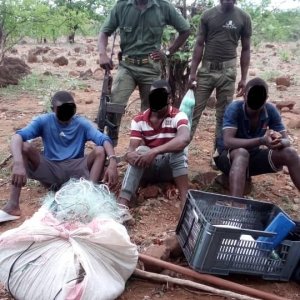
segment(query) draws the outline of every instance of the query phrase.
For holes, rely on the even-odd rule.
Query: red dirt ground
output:
[[[292,100],[296,102],[295,110],[282,112],[282,117],[287,125],[292,124],[294,128],[289,128],[288,132],[292,139],[295,147],[299,149],[300,126],[296,124],[299,119],[300,99],[300,64],[299,53],[294,55],[300,44],[290,43],[268,47],[262,45],[252,51],[252,61],[249,73],[250,79],[256,76],[264,76],[270,78],[277,75],[289,75],[292,79],[292,85],[283,91],[277,90],[274,81],[270,81],[270,100]],[[134,210],[135,224],[129,228],[131,239],[138,245],[139,251],[143,252],[147,247],[162,239],[175,230],[178,218],[179,208],[179,200],[169,200],[161,189],[159,198],[145,200],[139,196],[138,205]],[[211,169],[210,164],[214,127],[214,109],[207,109],[204,114],[195,136],[189,147],[189,175],[191,188],[214,192],[228,193],[212,180],[219,173]],[[0,88],[0,160],[2,161],[9,156],[9,139],[16,129],[23,126],[35,115],[43,111],[44,105],[37,96],[32,95],[25,90],[16,98],[12,99]],[[66,44],[48,45],[58,55],[65,55],[69,60],[69,65],[61,67],[55,66],[51,61],[55,57],[48,53],[44,55],[48,60],[39,58],[39,62],[29,64],[33,72],[40,74],[46,71],[65,77],[69,75],[69,71],[85,71],[90,68],[94,72],[97,67],[96,39],[82,39],[76,44],[71,46]],[[253,177],[254,187],[248,197],[271,202],[280,206],[294,218],[299,219],[299,210],[300,196],[290,180],[289,175],[280,172],[276,174]],[[175,286],[148,282],[132,277],[128,282],[125,292],[119,299],[125,300],[144,299],[228,299],[224,297]],[[78,107],[78,112],[94,121],[98,107],[102,75],[101,71],[97,79],[90,78],[81,82],[88,87],[84,88],[77,87],[73,91]],[[300,299],[300,287],[297,283],[291,282],[286,283],[265,281],[257,277],[230,275],[226,279],[291,299]],[[0,225],[0,233],[18,226],[33,214],[40,205],[40,199],[48,192],[35,181],[30,181],[28,185],[23,188],[21,197],[22,219]],[[138,94],[136,90],[130,100],[130,105],[122,122],[122,126],[120,142],[116,150],[117,154],[123,154],[128,144],[130,120],[139,110]],[[0,202],[1,207],[9,197],[9,162],[1,169],[0,180],[1,191]],[[29,50],[35,48],[35,44],[28,43],[14,47],[18,50],[17,56],[26,59]],[[280,54],[283,50],[290,51],[290,62],[285,62],[280,59]],[[88,62],[86,66],[78,67],[75,62],[82,57]],[[5,290],[0,288],[0,299],[11,299]],[[121,181],[125,169],[124,165],[119,168]],[[74,51],[75,47],[80,47],[80,53]]]

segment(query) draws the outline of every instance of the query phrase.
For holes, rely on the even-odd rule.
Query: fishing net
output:
[[[124,210],[117,205],[114,195],[111,194],[107,186],[103,184],[98,185],[82,178],[78,180],[72,178],[65,184],[54,194],[48,194],[44,200],[43,205],[51,212],[56,219],[62,222],[80,222],[86,224],[90,222],[95,218],[109,218],[118,221],[123,213]]]

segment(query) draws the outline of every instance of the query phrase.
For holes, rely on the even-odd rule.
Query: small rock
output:
[[[48,57],[44,56],[42,56],[42,62],[48,63],[50,60]]]
[[[153,185],[150,185],[146,187],[142,189],[141,189],[140,193],[143,194],[144,199],[155,198],[159,195],[159,189],[158,187]]]
[[[30,52],[28,53],[27,62],[30,63],[37,63],[38,61],[38,59],[36,55]]]
[[[94,51],[94,47],[91,45],[87,45],[87,50],[86,48],[87,52],[88,53],[93,52]]]
[[[30,50],[32,53],[36,55],[45,54],[52,49],[49,47],[38,47],[40,46],[36,47],[35,49]]]
[[[102,68],[98,68],[94,71],[93,76],[93,78],[96,80],[102,80],[103,78],[103,70]]]
[[[43,74],[43,75],[48,76],[52,76],[52,73],[49,71],[45,71]]]
[[[265,47],[268,48],[275,48],[275,45],[271,44],[266,44]]]
[[[300,198],[294,198],[293,201],[295,204],[300,204]]]
[[[16,48],[12,48],[10,51],[10,53],[14,54],[18,54],[18,50]]]
[[[86,87],[84,90],[84,92],[91,92],[92,91],[91,87]]]
[[[74,77],[78,77],[80,74],[80,72],[78,71],[73,70],[69,72],[69,76]]]
[[[280,86],[280,85],[288,87],[291,85],[291,80],[289,76],[280,76],[282,77],[278,77],[275,79],[276,85]]]
[[[49,53],[50,56],[56,56],[57,54],[58,53],[54,50],[51,50]]]
[[[58,64],[59,66],[63,66],[68,65],[68,59],[63,56],[62,56],[55,58],[53,62],[54,64]]]
[[[290,110],[292,110],[294,107],[296,103],[295,101],[290,101],[285,100],[281,101],[277,101],[273,102],[276,106],[278,110],[280,110],[285,107],[286,107]]]
[[[84,80],[87,80],[92,77],[93,73],[92,73],[91,69],[89,69],[83,72],[80,72],[80,73],[79,77]]]
[[[86,60],[84,59],[79,59],[78,61],[77,59],[76,65],[80,67],[83,66],[87,65],[86,64]]]
[[[287,86],[281,85],[277,85],[276,88],[278,91],[286,91],[287,90]]]
[[[283,107],[281,110],[281,112],[288,112],[291,110],[287,107]]]
[[[89,100],[85,100],[85,104],[88,104],[86,105],[91,104],[93,103],[93,100],[91,99],[87,99]]]
[[[80,47],[75,47],[74,50],[75,53],[80,53],[81,49]]]

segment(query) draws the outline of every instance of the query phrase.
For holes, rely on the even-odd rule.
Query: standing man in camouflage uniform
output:
[[[161,61],[176,52],[179,47],[185,42],[189,35],[190,27],[188,23],[172,4],[167,0],[118,0],[109,15],[101,29],[99,37],[99,44],[100,64],[102,68],[111,70],[113,66],[111,60],[106,53],[108,41],[108,37],[119,28],[120,30],[120,45],[122,53],[122,59],[119,64],[118,71],[113,83],[112,89],[111,102],[126,105],[128,100],[134,90],[138,85],[141,99],[141,111],[148,109],[148,98],[151,85],[154,81],[160,79],[161,73]],[[167,51],[161,52],[161,42],[163,30],[166,25],[170,25],[174,27],[179,34]],[[116,130],[108,134],[112,139],[115,145],[117,144],[119,130]],[[119,126],[121,121],[116,118],[112,121]]]
[[[241,40],[241,54],[240,59],[241,75],[241,79],[238,84],[238,91],[237,97],[242,96],[244,93],[250,58],[250,40],[252,33],[251,18],[246,12],[235,6],[236,0],[220,0],[220,4],[212,8],[207,10],[202,14],[197,38],[193,54],[189,82],[189,87],[195,89],[196,104],[195,106],[192,125],[192,136],[195,132],[201,115],[206,106],[208,100],[215,88],[217,101],[216,106],[216,140],[221,137],[223,116],[226,107],[233,99],[237,72],[236,68],[237,48],[239,40]],[[202,61],[201,68],[197,71],[198,65]],[[195,86],[195,80],[197,83],[196,88]]]

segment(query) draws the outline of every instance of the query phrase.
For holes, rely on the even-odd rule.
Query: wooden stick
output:
[[[12,157],[12,154],[11,154],[8,156],[3,160],[2,161],[0,164],[0,168],[3,168]]]
[[[242,300],[256,300],[259,298],[248,297],[250,296],[242,295],[237,293],[224,290],[218,289],[198,283],[188,280],[176,278],[174,278],[170,276],[144,271],[136,268],[133,274],[136,276],[152,280],[157,281],[176,284],[190,287],[213,293],[214,294]]]
[[[189,268],[187,268],[168,262],[140,253],[139,258],[142,262],[153,266],[157,266],[161,268],[170,270],[179,273],[183,274],[197,280],[222,288],[245,294],[252,297],[257,297],[258,299],[269,300],[287,300],[287,298],[283,297],[246,286],[227,280],[211,275],[197,272]]]

